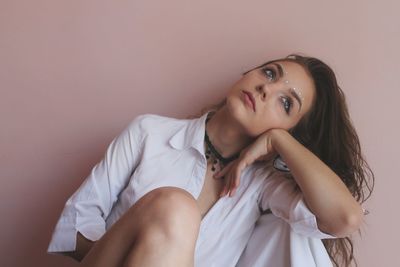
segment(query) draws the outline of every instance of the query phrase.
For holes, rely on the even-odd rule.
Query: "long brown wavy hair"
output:
[[[375,178],[373,173],[361,152],[360,141],[350,118],[344,94],[337,82],[336,76],[331,68],[321,60],[313,57],[302,56],[297,54],[292,54],[284,58],[276,59],[265,63],[250,70],[246,71],[243,75],[255,69],[260,68],[273,62],[282,61],[289,61],[297,63],[303,67],[313,80],[316,90],[316,101],[310,110],[303,117],[296,126],[289,130],[294,137],[317,156],[326,164],[340,177],[356,200],[360,203],[365,202],[371,195],[374,185]],[[351,237],[328,239],[322,240],[331,260],[336,267],[343,266],[348,267],[353,262],[357,267],[357,263],[354,257],[353,244]],[[216,111],[223,107],[226,103],[226,98],[219,103],[203,108],[198,116],[200,116],[209,111]],[[192,118],[197,116],[190,116],[187,118]]]

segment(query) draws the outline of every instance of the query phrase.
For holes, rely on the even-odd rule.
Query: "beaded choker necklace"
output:
[[[212,165],[211,170],[214,172],[216,169],[214,165],[218,163],[219,160],[220,165],[220,169],[221,169],[230,162],[238,158],[240,154],[239,152],[235,155],[228,158],[224,158],[215,148],[212,144],[207,134],[207,131],[205,131],[205,141],[207,145],[206,152],[206,158],[209,159],[211,158]],[[211,117],[211,113],[209,113],[206,120],[206,125],[207,123]]]

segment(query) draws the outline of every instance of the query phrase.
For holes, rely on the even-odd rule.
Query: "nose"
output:
[[[267,91],[266,86],[267,85],[261,84],[260,84],[256,86],[256,90],[260,95],[263,100],[265,100]]]

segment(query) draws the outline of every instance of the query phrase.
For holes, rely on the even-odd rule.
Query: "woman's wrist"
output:
[[[288,140],[288,138],[290,138],[294,139],[290,134],[288,131],[281,129],[271,129],[270,140],[270,145],[273,151],[274,150],[277,154],[281,154],[282,151],[281,146],[282,148],[282,143]]]

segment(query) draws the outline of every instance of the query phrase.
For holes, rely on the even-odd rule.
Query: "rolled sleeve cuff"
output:
[[[79,224],[76,223],[77,221],[74,216],[69,217],[61,217],[56,226],[52,236],[51,241],[48,247],[47,252],[51,254],[57,254],[61,252],[71,251],[75,251],[76,247],[76,236],[78,231],[86,238],[92,241],[96,241],[101,238],[105,231],[105,224],[104,220],[93,221],[93,219],[89,222],[83,222]]]
[[[338,237],[322,232],[318,227],[316,216],[312,213],[306,205],[303,199],[300,199],[296,204],[296,206],[291,211],[289,222],[292,229],[295,232],[309,237],[321,239],[327,239],[336,238]]]

